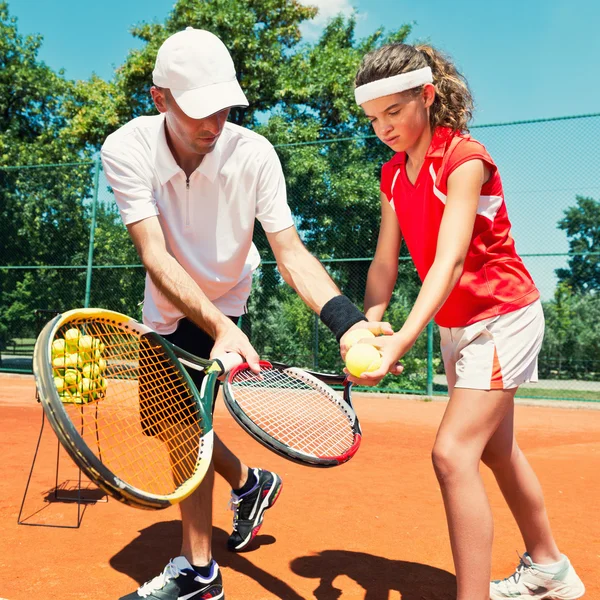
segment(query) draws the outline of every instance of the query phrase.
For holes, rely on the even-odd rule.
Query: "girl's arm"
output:
[[[375,255],[368,272],[364,302],[365,315],[369,321],[380,321],[388,305],[397,280],[398,268],[398,260],[402,238],[400,228],[395,213],[383,191],[380,196],[381,202],[381,223]]]
[[[376,385],[388,371],[397,372],[396,363],[413,345],[422,331],[447,299],[462,274],[465,259],[471,242],[478,203],[482,186],[490,175],[489,170],[481,160],[471,160],[458,167],[448,178],[448,190],[445,209],[440,227],[434,261],[423,283],[415,304],[401,330],[392,336],[380,339],[373,343],[383,352],[382,365],[379,370],[364,374],[360,379],[350,377],[351,380],[364,385]]]

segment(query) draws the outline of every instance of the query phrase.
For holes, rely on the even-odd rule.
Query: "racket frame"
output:
[[[292,369],[297,372],[305,373],[319,380],[320,383],[326,386],[339,384],[344,386],[343,398],[334,392],[333,396],[340,407],[351,419],[354,439],[352,446],[339,456],[328,456],[316,457],[297,451],[276,439],[267,433],[254,422],[239,405],[235,399],[235,395],[231,390],[231,381],[238,372],[249,369],[249,365],[244,363],[229,371],[223,386],[223,395],[225,404],[233,418],[248,434],[265,447],[276,454],[293,462],[306,466],[325,468],[338,466],[350,460],[357,452],[362,439],[362,433],[359,421],[352,404],[351,397],[352,382],[342,375],[327,373],[319,373],[300,369],[278,362],[260,361],[260,369],[273,369],[281,371]]]
[[[214,434],[212,426],[212,415],[203,401],[208,391],[212,404],[212,391],[221,372],[219,361],[209,361],[190,355],[186,357],[196,363],[196,368],[204,369],[206,374],[200,394],[188,373],[176,356],[180,353],[187,354],[145,326],[130,318],[117,312],[100,309],[75,309],[57,316],[45,325],[36,342],[33,359],[33,369],[42,407],[59,440],[69,455],[91,481],[118,500],[126,504],[145,509],[164,509],[188,497],[201,483],[211,463]],[[204,427],[201,445],[203,457],[197,462],[194,474],[170,494],[160,495],[141,490],[121,479],[102,463],[86,443],[69,416],[54,384],[54,373],[51,359],[52,353],[51,347],[56,333],[59,329],[78,318],[103,319],[145,337],[161,346],[185,380],[194,398]],[[80,411],[84,410],[89,405],[81,405]]]

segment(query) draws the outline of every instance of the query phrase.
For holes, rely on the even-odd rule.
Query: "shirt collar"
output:
[[[161,185],[163,185],[167,182],[176,174],[182,170],[176,161],[169,147],[166,136],[165,125],[165,117],[163,113],[157,122],[158,126],[156,132],[154,152],[154,163]],[[206,154],[196,171],[206,177],[212,182],[214,182],[220,168],[223,147],[226,142],[225,138],[226,132],[224,129],[214,148],[210,153]]]

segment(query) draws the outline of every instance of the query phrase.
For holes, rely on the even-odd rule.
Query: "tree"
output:
[[[564,282],[577,292],[595,292],[600,290],[600,202],[588,197],[576,196],[576,205],[564,211],[565,217],[558,222],[558,227],[566,232],[569,239],[569,252],[576,255],[570,257],[568,261],[568,268],[555,270],[560,282]],[[597,253],[596,255],[588,253]]]
[[[565,379],[569,378],[586,379],[598,379],[600,371],[600,295],[573,291],[565,282],[558,284],[553,301],[543,303],[546,322],[546,330],[540,358],[540,373],[542,377]]]
[[[85,271],[76,269],[48,270],[47,265],[82,265],[87,254],[87,229],[85,200],[89,195],[92,178],[92,164],[85,161],[90,156],[63,134],[67,126],[67,120],[61,112],[62,104],[72,91],[72,84],[65,80],[62,73],[55,73],[37,58],[42,37],[19,35],[16,19],[10,16],[6,2],[0,2],[0,168],[0,238],[2,242],[0,264],[15,266],[40,266],[35,270],[14,270],[0,269],[0,314],[5,338],[34,331],[34,309],[39,308],[60,308],[73,303],[78,296],[83,300]],[[23,165],[38,166],[47,163],[83,163],[76,167],[6,169],[6,166]]]

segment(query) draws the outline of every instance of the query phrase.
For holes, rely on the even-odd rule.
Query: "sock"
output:
[[[192,565],[193,569],[200,575],[204,578],[208,578],[211,574],[211,572],[212,566],[214,561],[212,559],[209,564],[204,566],[202,566]]]
[[[532,562],[537,568],[546,572],[552,573],[557,572],[561,570],[565,563],[565,556],[559,561],[554,563],[550,563],[544,564]]]
[[[257,477],[255,473],[254,469],[248,468],[248,477],[246,482],[241,488],[233,490],[233,492],[236,496],[240,496],[252,490],[258,481]]]

